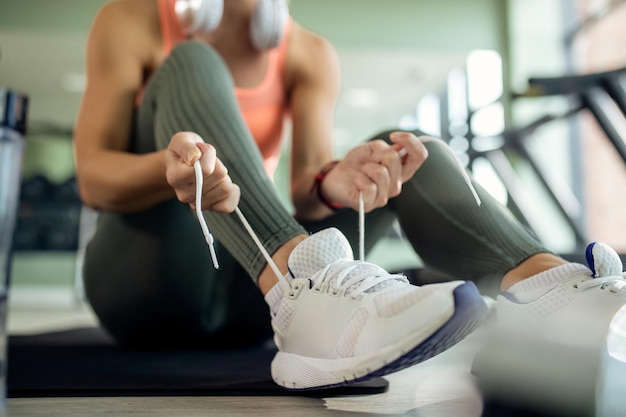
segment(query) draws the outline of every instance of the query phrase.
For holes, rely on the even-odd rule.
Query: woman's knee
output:
[[[390,138],[390,135],[395,132],[408,132],[413,134],[417,137],[424,136],[428,136],[424,132],[417,130],[409,130],[397,128],[390,129],[382,130],[377,133],[369,138],[368,141],[373,140],[383,140],[391,145],[393,143]]]
[[[177,43],[170,53],[168,59],[175,61],[182,61],[191,63],[197,65],[203,65],[223,67],[226,69],[226,65],[216,50],[211,46],[205,43],[192,40]]]
[[[226,64],[216,50],[207,44],[192,40],[179,43],[175,46],[158,71],[156,84],[161,88],[173,87],[184,95],[193,94],[207,90],[211,91],[215,90],[226,93],[234,96],[234,81]],[[167,94],[172,97],[172,92]]]

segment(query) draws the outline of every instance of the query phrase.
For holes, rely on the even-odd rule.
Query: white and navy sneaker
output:
[[[330,388],[389,374],[426,360],[453,346],[478,327],[486,315],[487,307],[474,284],[461,281],[421,286],[411,285],[404,275],[390,274],[376,265],[354,260],[348,240],[336,229],[330,228],[312,235],[298,245],[288,258],[289,274],[268,292],[266,299],[270,307],[278,351],[271,365],[272,377],[277,384],[291,390],[304,390]]]
[[[497,299],[497,322],[500,329],[508,329],[517,333],[530,333],[535,337],[569,346],[577,346],[594,348],[603,346],[606,341],[610,324],[616,314],[626,303],[626,286],[621,259],[611,247],[602,243],[591,243],[586,250],[587,267],[581,264],[572,263],[553,268],[515,284],[507,291],[500,294]]]
[[[626,309],[626,286],[621,259],[613,249],[602,243],[591,243],[586,250],[587,266],[575,263],[565,264],[548,270],[519,282],[497,297],[495,324],[483,350],[479,352],[472,366],[472,373],[478,377],[480,387],[485,398],[525,407],[530,411],[557,412],[561,415],[594,415],[598,405],[598,395],[607,383],[605,376],[605,363],[607,358],[623,364],[616,368],[626,377]]]

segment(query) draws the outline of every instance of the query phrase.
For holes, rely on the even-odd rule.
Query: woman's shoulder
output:
[[[126,27],[130,27],[147,26],[158,22],[158,9],[157,0],[111,0],[101,6],[96,15],[94,20],[94,24],[100,23],[108,25],[115,25],[115,29],[122,29]]]
[[[297,47],[297,49],[308,48],[314,48],[314,51],[334,50],[334,48],[330,41],[321,35],[310,30],[304,27],[297,22],[292,20],[291,35],[291,40],[292,45]]]
[[[310,64],[323,66],[327,63],[334,63],[337,59],[335,48],[330,41],[321,35],[305,28],[293,20],[292,24],[289,48],[288,59],[294,66],[298,66]]]
[[[155,55],[149,51],[155,50],[160,46],[160,31],[157,0],[113,0],[104,4],[97,13],[92,24],[90,38],[95,40],[94,47],[120,49],[131,51],[145,60]]]

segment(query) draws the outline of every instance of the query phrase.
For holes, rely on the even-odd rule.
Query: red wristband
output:
[[[340,161],[335,160],[330,162],[323,166],[316,176],[314,182],[311,193],[316,192],[319,199],[322,203],[332,210],[335,211],[342,209],[344,206],[338,203],[332,202],[327,199],[323,194],[321,190],[321,184],[326,176]]]

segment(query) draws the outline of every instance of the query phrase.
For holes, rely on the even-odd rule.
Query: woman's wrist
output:
[[[316,193],[319,200],[327,207],[333,211],[337,211],[343,209],[344,207],[342,204],[334,202],[330,200],[323,195],[322,188],[322,183],[328,173],[341,161],[335,160],[324,165],[316,175],[315,177],[313,186],[310,193]]]

